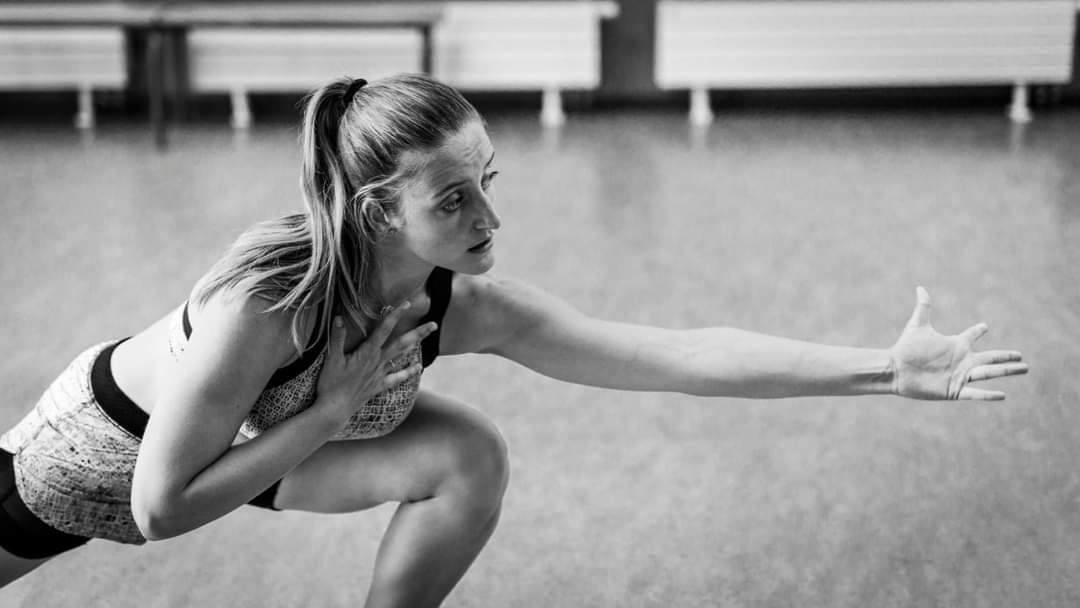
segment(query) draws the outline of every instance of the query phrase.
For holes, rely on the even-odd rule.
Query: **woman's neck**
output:
[[[410,299],[423,290],[429,276],[435,267],[416,258],[408,259],[401,256],[382,256],[378,266],[377,279],[377,290],[381,301],[384,305],[397,306],[403,302]]]

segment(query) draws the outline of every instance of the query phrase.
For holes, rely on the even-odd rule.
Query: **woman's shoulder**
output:
[[[192,340],[198,336],[204,340],[222,340],[241,343],[250,348],[264,349],[280,362],[291,360],[297,354],[293,333],[294,318],[299,315],[299,334],[304,340],[313,332],[317,315],[310,307],[299,310],[289,307],[281,307],[278,301],[268,296],[248,292],[235,288],[223,288],[204,296],[195,294],[186,302]]]
[[[269,329],[291,328],[295,318],[299,317],[304,335],[315,325],[313,311],[318,305],[297,292],[298,286],[303,283],[311,261],[311,237],[304,214],[291,214],[257,223],[245,229],[208,271],[194,284],[188,298],[189,313],[193,317],[217,314],[227,315]]]
[[[519,279],[487,273],[480,275],[459,274],[454,274],[451,300],[443,324],[443,349],[447,354],[471,352],[487,352],[490,347],[501,342],[505,337],[539,321],[557,300],[541,289]]]
[[[512,279],[501,278],[488,273],[480,275],[472,275],[460,273],[454,273],[451,280],[450,299],[447,312],[448,317],[454,318],[460,322],[476,319],[483,319],[489,315],[491,307],[497,306],[501,299],[506,298],[514,282]]]
[[[453,277],[453,281],[451,306],[460,309],[463,313],[472,310],[482,317],[501,311],[518,310],[549,296],[544,290],[525,281],[517,278],[486,273],[478,275],[471,275],[456,273]]]

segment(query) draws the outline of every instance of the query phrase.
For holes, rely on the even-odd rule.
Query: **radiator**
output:
[[[666,89],[692,89],[692,118],[697,122],[708,122],[707,93],[708,88],[759,88],[998,84],[1013,84],[1021,96],[1024,84],[1068,83],[1071,72],[1075,4],[1073,0],[907,0],[757,1],[661,0],[657,6],[656,85]],[[1024,111],[1014,102],[1014,118],[1024,119]]]
[[[414,28],[361,29],[317,27],[226,27],[194,28],[187,36],[188,83],[194,92],[229,92],[232,103],[232,125],[238,128],[250,127],[252,119],[248,98],[249,92],[298,92],[310,90],[340,76],[364,77],[370,80],[402,72],[413,73],[422,71],[423,44],[422,35]]]
[[[496,2],[449,2],[434,33],[434,73],[440,79],[463,90],[516,91],[543,91],[541,119],[545,124],[560,124],[564,119],[559,91],[567,89],[594,89],[600,84],[600,54],[599,21],[617,16],[619,6],[613,1],[575,0],[569,1]]]
[[[209,27],[192,30],[187,36],[190,86],[195,91],[231,91],[238,87],[254,92],[265,91],[306,91],[322,84],[333,78],[346,75],[371,79],[402,72],[421,72],[421,34],[413,28],[358,30],[354,28],[264,28]]]
[[[92,98],[93,89],[124,89],[127,81],[127,66],[123,30],[118,27],[20,27],[0,27],[0,90],[77,90],[79,94],[79,111],[75,120],[77,126],[84,128],[92,126],[94,121]]]

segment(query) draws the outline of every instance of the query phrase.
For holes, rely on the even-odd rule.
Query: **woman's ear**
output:
[[[383,204],[371,198],[365,198],[361,206],[361,209],[364,219],[377,235],[381,236],[385,236],[396,233],[400,228],[401,220],[393,215],[387,212]]]
[[[380,235],[384,237],[393,235],[398,233],[404,225],[404,219],[400,213],[392,212],[387,211],[385,207],[380,206],[380,210],[377,214],[377,221],[376,226]]]

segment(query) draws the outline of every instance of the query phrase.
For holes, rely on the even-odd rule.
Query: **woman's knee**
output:
[[[494,423],[478,413],[470,412],[455,421],[446,438],[444,463],[446,474],[440,489],[444,491],[459,492],[479,510],[495,511],[499,508],[509,480],[509,461],[506,441]]]

